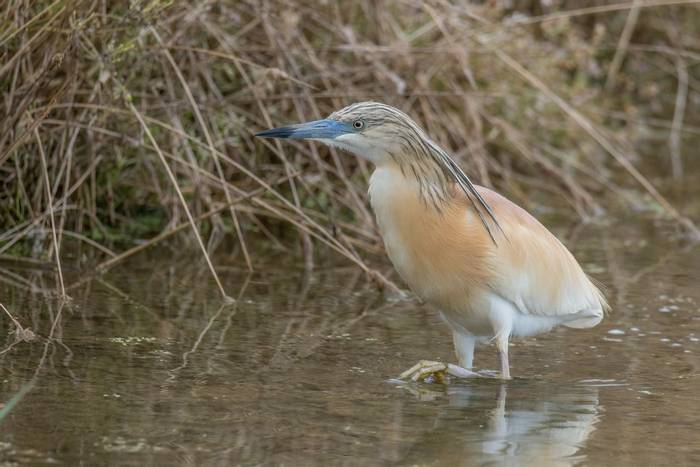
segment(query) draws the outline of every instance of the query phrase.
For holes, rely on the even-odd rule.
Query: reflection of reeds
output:
[[[62,342],[63,330],[62,328],[63,310],[66,303],[64,290],[63,294],[58,304],[58,310],[56,314],[50,313],[51,321],[50,331],[44,341],[43,352],[36,366],[32,377],[21,385],[20,389],[0,408],[0,423],[21,401],[34,387],[36,381],[41,372],[45,367],[49,353],[49,350],[53,348],[53,344],[59,344],[67,353],[63,363],[68,367],[72,356],[72,351]],[[21,342],[31,342],[37,339],[37,335],[29,328],[22,327],[18,320],[11,314],[4,305],[0,303],[0,306],[10,318],[15,326],[15,341],[8,346],[2,351],[0,351],[0,355],[7,353],[17,344]]]
[[[667,215],[696,230],[643,175],[633,148],[645,137],[639,123],[666,131],[670,156],[661,160],[675,176],[683,175],[683,137],[697,135],[697,114],[687,103],[700,88],[691,68],[699,58],[691,49],[698,34],[696,1],[636,1],[607,5],[584,2],[564,12],[565,4],[523,1],[511,8],[492,2],[485,6],[402,2],[379,8],[371,1],[354,2],[341,12],[331,4],[261,5],[257,2],[89,2],[81,0],[42,2],[11,0],[3,8],[5,20],[0,35],[0,90],[4,98],[0,131],[0,254],[52,258],[56,263],[60,293],[65,294],[59,254],[64,236],[93,248],[102,270],[190,226],[223,295],[227,294],[208,258],[226,233],[235,236],[241,258],[250,270],[256,266],[251,247],[259,236],[284,249],[289,245],[288,227],[297,232],[307,267],[313,265],[313,242],[321,242],[353,262],[381,284],[392,285],[362,259],[380,245],[362,192],[371,169],[364,162],[310,145],[285,146],[252,138],[254,130],[284,123],[319,118],[352,101],[374,98],[399,106],[418,119],[436,141],[450,150],[485,185],[495,185],[529,205],[528,193],[555,194],[582,218],[601,210],[593,195],[605,187],[620,195],[620,179],[610,177],[604,154],[609,154]]]
[[[0,351],[0,356],[6,353],[14,347],[17,343],[25,341],[29,342],[33,341],[36,337],[34,333],[31,329],[25,328],[19,322],[9,311],[1,302],[0,306],[10,319],[15,327],[14,333],[15,337],[15,341],[13,342],[7,347],[4,350]],[[0,416],[0,421],[2,418]]]

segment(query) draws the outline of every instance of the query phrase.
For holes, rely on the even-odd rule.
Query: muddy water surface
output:
[[[69,291],[73,301],[63,306],[26,286],[53,288],[54,272],[15,264],[2,264],[1,300],[25,326],[46,337],[54,326],[54,339],[19,343],[0,356],[0,399],[8,407],[19,390],[29,389],[0,423],[0,458],[4,464],[120,465],[368,465],[391,464],[432,465],[700,465],[700,248],[678,241],[669,224],[630,214],[596,225],[556,228],[590,273],[606,285],[615,312],[593,330],[559,329],[538,338],[514,342],[511,352],[513,381],[470,380],[448,385],[395,385],[387,381],[420,359],[453,360],[450,333],[433,310],[414,301],[389,301],[350,266],[324,267],[309,275],[297,266],[267,259],[253,276],[227,266],[226,256],[217,257],[227,290],[238,298],[234,305],[223,306],[201,260],[161,250],[146,253],[91,281],[75,270],[66,275],[68,284],[83,281]],[[497,368],[494,347],[477,347],[476,365],[481,368]],[[9,320],[3,317],[4,349],[14,341]]]

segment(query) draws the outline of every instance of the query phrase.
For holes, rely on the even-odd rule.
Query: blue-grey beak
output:
[[[300,124],[266,130],[258,133],[254,136],[269,138],[309,139],[332,139],[343,134],[352,132],[352,127],[348,124],[334,120],[328,119],[324,119]]]

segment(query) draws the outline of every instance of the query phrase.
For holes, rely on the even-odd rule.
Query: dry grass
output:
[[[209,255],[228,235],[236,239],[241,261],[254,269],[257,238],[284,250],[298,241],[307,266],[312,266],[316,241],[332,248],[384,284],[389,283],[361,259],[381,249],[363,193],[371,168],[354,158],[308,144],[284,145],[251,137],[256,130],[290,122],[316,119],[354,101],[373,99],[396,105],[420,120],[434,139],[450,150],[479,183],[498,187],[531,208],[541,196],[560,198],[582,219],[603,211],[596,199],[607,190],[626,195],[621,202],[638,204],[645,191],[659,211],[698,232],[656,189],[639,168],[652,165],[678,177],[684,173],[685,143],[698,132],[698,79],[700,11],[694,1],[576,2],[576,10],[557,0],[545,8],[533,0],[458,5],[442,1],[352,2],[161,1],[121,2],[69,0],[44,1],[10,0],[0,7],[0,90],[3,100],[0,136],[0,253],[56,261],[60,273],[60,245],[70,239],[95,252],[86,262],[102,270],[189,227],[216,277]],[[634,150],[650,143],[667,148],[651,164]],[[630,177],[611,178],[619,164]],[[640,195],[628,196],[634,186]]]

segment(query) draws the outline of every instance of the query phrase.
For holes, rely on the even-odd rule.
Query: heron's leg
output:
[[[461,333],[453,331],[453,339],[455,350],[460,366],[466,369],[472,369],[473,365],[473,358],[476,339],[473,335]]]
[[[490,300],[491,306],[489,317],[493,328],[494,338],[499,354],[499,358],[501,369],[501,378],[505,380],[510,379],[508,352],[509,340],[513,327],[514,315],[519,312],[514,308],[512,303],[507,301],[496,295],[493,295]]]
[[[504,338],[501,336],[496,336],[496,344],[498,349],[499,355],[499,359],[501,370],[501,378],[505,380],[511,379],[509,367],[508,352],[508,335]]]

